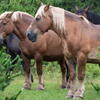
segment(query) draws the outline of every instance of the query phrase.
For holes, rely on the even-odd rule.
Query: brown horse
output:
[[[45,34],[39,38],[38,38],[37,42],[31,42],[28,38],[24,32],[25,32],[21,26],[22,26],[22,23],[20,27],[20,24],[18,23],[20,23],[18,19],[16,18],[19,16],[15,16],[15,14],[11,12],[9,12],[7,13],[1,14],[0,17],[0,35],[2,38],[3,39],[7,37],[12,32],[19,38],[20,42],[20,44],[19,44],[21,49],[22,57],[25,62],[25,83],[24,88],[31,88],[31,84],[30,71],[30,61],[33,57],[36,61],[37,68],[37,72],[39,79],[39,84],[38,89],[44,89],[44,85],[42,73],[42,60],[49,61],[58,61],[61,66],[62,76],[62,87],[66,87],[66,64],[64,58],[64,56],[62,50],[61,43],[62,43],[61,39],[57,36],[55,32],[51,31],[51,30],[49,31]],[[34,26],[36,24],[35,22]],[[0,39],[2,42],[1,38]]]
[[[67,62],[68,60],[68,65],[69,69],[72,68],[73,64],[73,60],[74,61],[78,64],[78,83],[76,83],[76,74],[74,70],[70,70],[70,81],[71,79],[70,88],[68,93],[68,97],[79,98],[83,97],[84,91],[85,90],[84,85],[85,67],[87,60],[87,58],[92,57],[93,59],[96,58],[96,52],[100,52],[97,49],[98,46],[100,46],[100,26],[97,26],[89,22],[85,17],[76,15],[76,14],[66,11],[63,9],[57,7],[46,5],[41,5],[37,12],[35,16],[35,18],[39,26],[40,27],[41,27],[43,32],[48,31],[46,30],[52,29],[59,35],[62,40],[63,44],[63,49],[66,60]],[[35,31],[36,33],[36,30]]]
[[[27,28],[30,24],[34,18],[34,17],[29,14],[25,12],[17,11],[15,11],[12,17],[13,21],[16,22],[17,22],[19,28],[25,33],[25,32]],[[18,55],[21,55],[21,53],[19,45],[19,39],[12,33],[5,39],[6,43],[6,46],[8,51],[12,58],[15,58],[17,54]],[[26,73],[27,73],[26,62],[27,61],[23,61],[23,68],[25,72]],[[6,12],[1,15],[4,16],[5,16],[9,14],[12,14],[12,12]],[[3,22],[0,20],[2,24],[2,25],[6,26],[5,25],[7,22],[7,20]]]

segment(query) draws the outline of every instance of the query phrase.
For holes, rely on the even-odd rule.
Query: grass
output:
[[[61,75],[60,70],[59,70],[55,72],[48,73],[46,69],[46,72],[44,72],[45,76],[45,89],[44,91],[40,91],[36,90],[37,85],[38,81],[37,75],[34,75],[34,83],[32,85],[32,89],[30,90],[23,90],[21,94],[19,96],[17,100],[72,100],[70,99],[66,99],[65,97],[67,93],[67,90],[66,89],[62,89],[60,88],[61,78],[60,80]],[[85,84],[86,88],[85,95],[83,100],[100,100],[100,94],[98,94],[96,90],[95,90],[91,84],[92,81],[94,84],[98,84],[100,87],[100,77],[98,74],[97,77],[93,78],[89,77],[90,78],[86,77]],[[4,96],[2,97],[8,96],[10,97],[16,94],[17,94],[17,92],[21,89],[24,82],[24,80],[23,76],[18,76],[20,77],[15,78],[11,83],[5,90],[2,94],[0,92],[0,96]],[[91,76],[94,72],[92,73],[91,71]],[[88,64],[87,66],[89,66]],[[87,74],[89,74],[88,72]]]

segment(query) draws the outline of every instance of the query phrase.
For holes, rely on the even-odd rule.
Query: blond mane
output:
[[[5,12],[0,15],[0,19],[5,18],[7,15],[12,13],[12,11],[7,11]]]
[[[18,19],[22,19],[23,17],[23,15],[30,16],[32,19],[33,17],[33,16],[25,12],[17,11],[15,11],[12,16],[11,19],[12,17],[12,21],[17,21]],[[5,12],[0,15],[0,19],[5,18],[7,15],[12,13],[12,11],[9,11]]]
[[[17,11],[13,13],[15,14],[12,15],[12,20],[15,21],[19,20],[17,19],[22,19],[23,17],[23,15],[30,16],[32,19],[33,17],[33,16],[25,12]]]
[[[51,7],[49,8],[51,13],[53,17],[52,16],[53,20],[53,24],[54,28],[57,30],[58,34],[59,32],[63,34],[64,32],[64,25],[65,27],[64,22],[64,9],[62,9],[58,7],[49,6]],[[44,7],[47,5],[42,5],[37,12],[35,16],[36,18],[38,15],[42,16],[46,16],[46,13],[44,11]]]

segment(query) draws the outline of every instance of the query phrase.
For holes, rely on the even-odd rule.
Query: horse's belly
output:
[[[45,56],[44,55],[43,60],[48,61],[59,61],[64,59],[64,56],[62,55],[58,55],[60,56]]]
[[[89,53],[88,58],[88,62],[93,63],[100,63],[100,58],[98,56],[100,53],[100,51],[96,49],[91,49],[93,50]]]
[[[63,52],[58,49],[59,50],[47,50],[49,51],[45,52],[45,56],[56,56],[54,57],[58,56],[63,55]]]

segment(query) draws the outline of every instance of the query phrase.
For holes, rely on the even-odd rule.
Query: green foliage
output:
[[[94,78],[100,77],[100,68],[98,64],[87,64],[86,69],[86,78],[88,79],[89,78],[93,79]]]
[[[17,100],[18,97],[22,91],[20,90],[17,94],[9,98],[10,97],[6,97],[5,100]]]
[[[94,6],[90,9],[92,10],[96,12],[96,13],[100,13],[99,7],[100,3],[100,0],[0,0],[0,5],[1,3],[0,8],[0,13],[2,13],[6,11],[18,11],[18,10],[27,12],[33,15],[34,15],[39,6],[40,6],[41,2],[45,3],[46,4],[50,4],[55,6],[62,7],[62,8],[70,10],[74,12],[75,10],[75,6],[79,6],[77,7],[82,8],[93,5]]]
[[[3,91],[4,91],[4,90],[10,83],[13,78],[20,75],[22,73],[20,72],[19,71],[20,67],[19,69],[18,66],[21,67],[20,64],[21,64],[21,60],[20,60],[18,55],[14,60],[11,60],[11,59],[10,55],[9,55],[5,53],[5,49],[3,48],[4,49],[0,49],[0,90]],[[11,99],[7,97],[6,96],[5,100],[17,100],[15,99]],[[16,59],[17,60],[17,64],[13,64],[13,63]],[[10,98],[17,98],[17,97],[19,93],[13,97]]]
[[[91,81],[91,84],[97,93],[100,94],[100,85],[96,84],[93,84]]]

